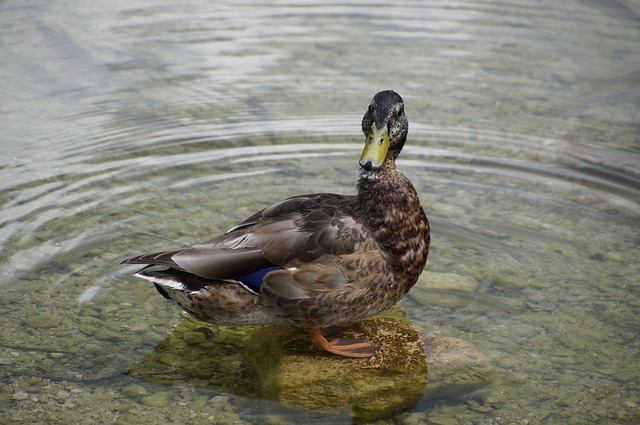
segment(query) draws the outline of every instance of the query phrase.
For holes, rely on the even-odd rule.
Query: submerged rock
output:
[[[434,335],[418,329],[398,309],[363,320],[336,332],[340,337],[371,340],[376,353],[376,357],[361,359],[339,357],[322,351],[315,347],[306,333],[295,327],[233,327],[211,326],[190,318],[181,323],[167,339],[163,341],[138,365],[128,372],[135,377],[163,384],[179,384],[187,378],[189,384],[224,393],[279,401],[285,404],[317,411],[346,412],[357,422],[389,417],[406,411],[431,394],[449,394],[475,388],[490,380],[491,367],[487,359],[468,342],[450,337]]]
[[[488,358],[478,351],[476,347],[470,342],[449,336],[431,335],[425,332],[421,332],[421,338],[424,344],[429,374],[424,393],[426,397],[441,398],[446,394],[457,393],[463,393],[467,390],[472,390],[477,388],[491,380],[493,370]]]
[[[340,337],[371,340],[377,353],[375,357],[362,359],[345,358],[322,352],[312,345],[307,335],[296,329],[286,328],[277,328],[268,333],[256,333],[250,343],[255,347],[252,352],[257,353],[261,347],[263,352],[250,358],[258,380],[256,390],[261,398],[278,400],[286,404],[319,411],[343,407],[349,409],[355,420],[372,420],[393,415],[410,409],[422,398],[427,379],[427,364],[424,353],[424,346],[419,334],[408,321],[390,317],[377,317],[361,321],[341,332]]]
[[[255,333],[249,343],[252,353],[261,353],[250,357],[257,379],[256,391],[261,398],[274,399],[289,405],[320,411],[347,408],[356,422],[373,420],[392,416],[408,410],[417,404],[421,398],[473,389],[487,382],[491,375],[491,366],[487,359],[470,342],[445,336],[433,335],[418,329],[406,318],[400,309],[395,308],[381,316],[375,316],[358,322],[339,332],[340,337],[371,340],[377,356],[367,359],[344,358],[320,351],[311,344],[307,335],[294,328],[275,328],[270,332]]]

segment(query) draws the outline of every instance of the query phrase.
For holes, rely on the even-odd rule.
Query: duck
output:
[[[426,264],[430,245],[430,225],[413,184],[396,166],[396,161],[407,139],[408,122],[402,97],[391,89],[375,94],[362,120],[362,130],[365,136],[364,147],[359,159],[360,170],[355,195],[321,193],[293,196],[262,209],[224,233],[191,247],[135,256],[120,262],[143,266],[133,275],[153,283],[159,293],[199,320],[218,325],[294,325],[306,331],[316,346],[326,352],[345,357],[365,358],[376,355],[371,341],[340,338],[326,340],[324,329],[343,326],[388,309],[401,300],[416,283]]]

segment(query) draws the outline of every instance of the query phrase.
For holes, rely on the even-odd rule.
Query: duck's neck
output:
[[[373,233],[375,238],[383,247],[388,254],[391,262],[398,267],[416,269],[418,274],[422,271],[427,259],[429,245],[429,224],[414,187],[411,183],[395,166],[395,160],[389,158],[379,170],[371,171],[362,170],[358,184],[358,203],[359,215]]]

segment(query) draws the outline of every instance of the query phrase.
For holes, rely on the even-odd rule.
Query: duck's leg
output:
[[[326,351],[338,355],[349,357],[357,357],[361,358],[374,356],[375,353],[371,346],[373,344],[369,341],[350,339],[336,339],[328,342],[319,329],[315,328],[307,328],[306,330],[312,338],[315,344]]]

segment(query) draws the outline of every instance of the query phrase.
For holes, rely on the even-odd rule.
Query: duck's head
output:
[[[403,148],[408,132],[408,120],[404,111],[404,103],[402,97],[391,89],[377,93],[373,98],[369,107],[362,120],[362,130],[366,137],[365,146],[359,161],[361,167],[368,172],[381,168],[387,158],[394,160]]]

